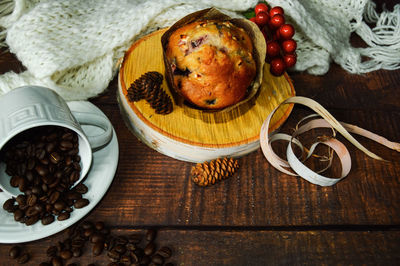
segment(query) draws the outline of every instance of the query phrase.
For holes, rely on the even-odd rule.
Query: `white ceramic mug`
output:
[[[0,97],[0,153],[7,142],[20,133],[29,129],[41,126],[60,126],[72,130],[78,135],[79,141],[79,154],[81,158],[81,174],[79,179],[75,184],[81,182],[88,172],[92,163],[92,150],[101,148],[107,144],[112,138],[112,126],[108,119],[96,114],[83,112],[71,112],[64,99],[55,92],[45,87],[33,86],[24,86],[15,89]],[[18,188],[15,188],[10,185],[10,177],[5,172],[5,162],[0,162],[0,187],[5,193],[15,197],[21,193]],[[86,136],[80,125],[89,125],[99,127],[105,131],[102,134],[94,136]]]

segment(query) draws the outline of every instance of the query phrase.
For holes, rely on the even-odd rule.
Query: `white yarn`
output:
[[[16,87],[29,84],[46,86],[58,92],[67,100],[79,100],[91,98],[103,92],[116,73],[116,63],[133,41],[159,27],[167,27],[185,15],[201,9],[213,6],[234,17],[240,16],[239,11],[243,11],[255,6],[258,0],[154,0],[150,1],[140,0],[24,0],[3,0],[0,4],[0,33],[0,44],[3,36],[7,36],[5,42],[27,69],[24,73],[17,74],[10,71],[0,76],[0,95]],[[310,73],[320,75],[326,73],[332,60],[351,73],[363,73],[378,69],[396,69],[400,67],[400,5],[396,5],[393,12],[385,10],[379,15],[375,10],[375,4],[368,0],[267,0],[272,6],[279,5],[284,8],[286,16],[296,28],[295,38],[298,43],[298,61],[294,70],[302,71],[306,70]],[[355,48],[351,46],[349,40],[353,31],[367,43],[368,48]],[[372,30],[366,23],[376,23]],[[362,61],[364,55],[371,60]]]

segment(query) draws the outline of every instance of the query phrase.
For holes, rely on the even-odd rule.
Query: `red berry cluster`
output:
[[[279,76],[283,74],[287,68],[294,66],[296,64],[297,58],[295,51],[297,47],[297,43],[292,38],[295,32],[294,27],[290,24],[285,23],[284,11],[282,7],[278,6],[272,7],[271,9],[264,3],[258,3],[255,8],[255,17],[250,18],[250,20],[258,25],[265,38],[267,44],[266,61],[270,63],[270,70],[273,75]]]

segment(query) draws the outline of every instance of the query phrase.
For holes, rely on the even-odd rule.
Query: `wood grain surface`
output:
[[[83,220],[103,221],[111,227],[116,234],[121,234],[153,228],[159,229],[157,242],[173,247],[172,261],[177,265],[399,265],[400,258],[400,153],[385,148],[364,138],[355,136],[360,142],[390,162],[377,161],[368,157],[339,136],[347,146],[352,157],[352,170],[346,178],[333,187],[321,187],[313,185],[302,179],[283,174],[272,168],[259,150],[239,159],[240,167],[238,173],[231,178],[209,188],[198,187],[190,179],[190,170],[194,164],[173,159],[159,153],[140,142],[126,127],[120,114],[116,98],[118,84],[115,78],[103,94],[90,101],[100,108],[110,119],[118,136],[120,151],[119,165],[112,185],[103,199]],[[304,73],[289,73],[298,95],[312,98],[328,109],[338,120],[357,125],[394,141],[400,142],[400,70],[392,71],[381,70],[361,75],[349,74],[333,63],[328,73],[322,76],[315,76]],[[46,248],[65,237],[65,232],[23,245],[32,255],[31,266],[46,260]],[[281,130],[289,133],[300,118],[311,113],[307,108],[296,105]],[[4,52],[0,57],[0,74],[9,70],[22,71],[23,67],[14,56]],[[105,265],[109,262],[105,256],[93,257],[89,249],[86,255],[78,260],[81,266],[93,262],[97,265]],[[0,244],[0,265],[14,265],[7,253],[12,245]],[[306,141],[310,140],[315,131],[304,137]],[[277,143],[276,150],[283,150],[284,146]],[[338,166],[327,174],[337,174]]]

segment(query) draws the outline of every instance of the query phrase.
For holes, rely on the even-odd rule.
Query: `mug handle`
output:
[[[80,125],[89,125],[93,126],[98,127],[105,131],[99,135],[87,136],[89,142],[92,150],[99,148],[107,144],[111,140],[113,132],[112,131],[112,126],[109,120],[103,116],[98,115],[93,113],[82,112],[78,112],[72,111],[73,116],[76,118]]]

